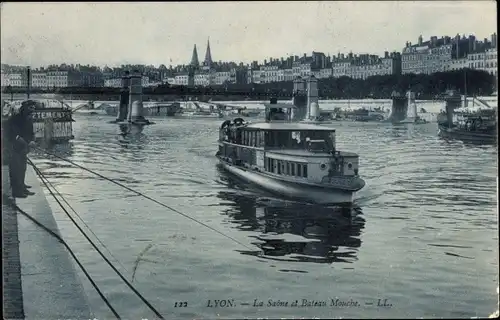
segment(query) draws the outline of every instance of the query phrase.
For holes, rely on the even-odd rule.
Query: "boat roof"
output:
[[[335,132],[335,129],[317,125],[293,122],[293,123],[276,122],[272,122],[268,123],[263,122],[261,123],[252,123],[247,125],[246,128],[273,131],[271,130],[282,131],[280,130],[287,131],[326,131]]]

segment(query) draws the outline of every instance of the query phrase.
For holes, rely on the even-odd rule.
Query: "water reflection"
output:
[[[38,147],[42,149],[42,150],[36,149],[32,150],[29,155],[31,154],[35,154],[37,156],[46,156],[46,152],[41,151],[44,150],[51,154],[53,154],[66,158],[72,157],[74,153],[74,144],[71,142],[63,142],[61,143],[54,144],[54,143],[47,145],[41,145]]]
[[[124,123],[126,124],[119,124],[120,135],[123,136],[127,136],[132,137],[136,136],[141,135],[144,129],[144,125],[140,125],[128,123]]]
[[[148,152],[147,148],[149,141],[148,137],[144,134],[140,132],[135,132],[124,135],[120,135],[116,138],[120,147],[119,153],[124,154],[130,161],[137,162],[142,162],[147,161],[148,157]]]
[[[148,143],[148,137],[143,133],[144,125],[126,124],[119,124],[120,132],[117,137],[118,142],[119,141],[120,145],[126,148],[131,147],[135,147],[143,150],[144,145]]]
[[[259,256],[261,258],[273,260],[300,262],[326,263],[341,262],[351,262],[356,260],[357,251],[362,242],[360,236],[365,224],[361,211],[359,207],[325,207],[260,197],[253,194],[222,191],[217,194],[229,208],[223,213],[230,217],[233,223],[237,224],[239,230],[261,233],[250,237],[257,239],[254,243],[263,251],[239,251],[243,254]]]
[[[485,149],[492,148],[497,148],[498,144],[494,141],[471,140],[466,139],[454,138],[439,136],[440,139],[444,144],[457,146],[461,146],[477,148]]]

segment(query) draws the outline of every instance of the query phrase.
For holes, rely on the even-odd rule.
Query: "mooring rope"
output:
[[[127,285],[131,289],[160,319],[165,319],[161,315],[151,304],[147,299],[143,297],[131,283],[125,278],[107,258],[94,243],[81,228],[71,216],[68,211],[67,211],[59,200],[48,186],[44,179],[46,179],[43,174],[29,158],[28,161],[33,167],[43,183],[50,193],[54,198],[61,208],[63,210],[73,223],[94,248],[108,264],[115,272]]]
[[[62,200],[72,211],[87,228],[94,236],[97,240],[107,251],[123,269],[127,272],[129,272],[125,267],[120,261],[121,260],[117,259],[109,249],[99,238],[93,231],[90,227],[69,203],[64,197],[55,187],[45,176],[33,163],[29,158],[28,160],[33,167],[35,171],[41,177],[43,177],[47,183],[55,192]]]
[[[123,188],[147,199],[176,213],[201,225],[244,247],[249,250],[254,250],[243,243],[232,237],[227,235],[220,231],[180,211],[157,200],[142,193],[120,183],[114,180],[96,172],[90,169],[84,167],[70,160],[52,153],[44,149],[38,147],[34,147],[37,149],[47,154],[67,162],[81,169],[89,172],[103,179],[113,183]]]
[[[64,245],[76,262],[85,275],[97,292],[106,305],[107,305],[116,318],[121,319],[119,315],[108,300],[104,295],[98,286],[87,271],[68,244],[56,233],[17,206],[13,201],[7,198],[8,199],[4,199],[11,207],[25,216],[37,225],[46,231],[53,236],[60,242]]]

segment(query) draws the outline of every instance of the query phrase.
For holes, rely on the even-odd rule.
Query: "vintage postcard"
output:
[[[211,1],[207,2],[34,2],[1,4],[1,37],[3,306],[5,319],[200,319],[459,318],[498,317],[499,302],[498,177],[498,118],[497,13],[494,1]]]

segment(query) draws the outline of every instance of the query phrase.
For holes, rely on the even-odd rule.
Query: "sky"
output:
[[[384,51],[401,51],[406,41],[416,43],[419,35],[423,35],[424,41],[432,36],[464,34],[474,34],[478,39],[489,38],[496,29],[496,5],[494,1],[379,1],[263,2],[155,2],[95,3],[89,2],[75,3],[1,3],[1,63],[36,66],[66,63],[117,66],[123,64],[172,65],[189,64],[196,43],[200,62],[204,59],[207,41],[209,37],[213,61],[231,61],[248,63],[254,60],[261,62],[265,59],[307,54],[317,51],[327,54],[348,53],[366,53],[382,55]]]

